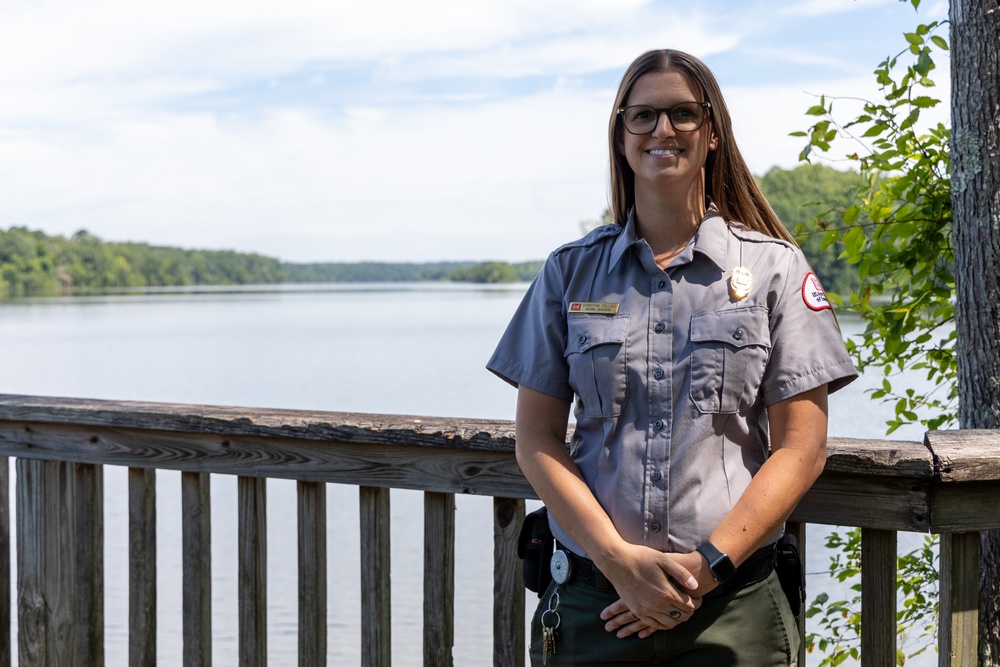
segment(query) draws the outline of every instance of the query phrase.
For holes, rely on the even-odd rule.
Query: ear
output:
[[[716,150],[718,145],[718,140],[717,136],[713,133],[710,138],[709,146],[709,150]]]

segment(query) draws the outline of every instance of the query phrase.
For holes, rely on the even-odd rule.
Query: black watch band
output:
[[[715,579],[720,584],[724,584],[732,578],[736,573],[736,568],[728,556],[722,552],[709,541],[706,541],[699,545],[696,550],[706,558]]]

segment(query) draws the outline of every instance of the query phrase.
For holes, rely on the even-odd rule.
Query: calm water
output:
[[[401,285],[301,286],[185,291],[91,297],[30,299],[0,302],[0,393],[504,419],[513,418],[515,392],[482,368],[521,297],[525,286],[491,287],[461,285],[405,284]],[[489,665],[492,642],[492,507],[489,498],[457,498],[456,631],[455,663],[461,666]],[[360,663],[357,488],[328,484],[329,558],[329,664],[352,665]],[[268,646],[271,665],[296,664],[297,589],[294,482],[271,480],[268,487]],[[392,492],[393,665],[421,666],[422,566],[422,498],[417,492]],[[237,664],[236,535],[236,478],[213,476],[213,661],[219,667]],[[160,472],[158,476],[158,644],[160,665],[181,664],[180,473]],[[127,482],[124,469],[106,468],[106,664],[127,664],[127,581],[116,573],[127,572]],[[870,402],[863,391],[877,379],[865,377],[831,398],[831,435],[847,437],[881,437],[891,407]],[[809,572],[825,571],[826,558],[819,548],[811,550]],[[920,428],[896,431],[893,438],[921,440]],[[819,573],[810,576],[810,595],[829,583]],[[920,541],[916,536],[901,536],[901,546],[912,547]],[[859,331],[859,323],[845,320],[845,335]],[[823,529],[810,534],[811,545],[821,544]],[[930,655],[912,665],[937,664]]]

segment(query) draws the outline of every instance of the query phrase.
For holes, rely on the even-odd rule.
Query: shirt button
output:
[[[739,328],[735,330],[733,334],[732,334],[734,339],[738,340],[742,339],[743,335],[743,328]]]
[[[657,419],[653,424],[655,429],[657,430],[661,430],[664,426],[664,422],[661,420]]]
[[[578,343],[582,345],[583,344],[586,342],[587,338],[585,335],[581,335],[578,339]]]
[[[658,282],[658,287],[659,289],[663,289],[666,285],[666,282],[662,280]]]
[[[665,329],[665,325],[662,323],[657,323],[654,328],[655,333],[662,333]]]
[[[651,477],[652,481],[656,482],[660,480],[662,476],[660,472],[658,471],[653,471],[651,475]]]
[[[654,532],[659,532],[661,529],[661,525],[659,522],[655,522],[650,525],[650,529]]]
[[[663,378],[664,376],[664,372],[663,370],[658,368],[654,371],[653,375],[654,379],[659,380]]]

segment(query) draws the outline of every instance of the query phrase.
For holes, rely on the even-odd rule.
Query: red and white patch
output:
[[[818,279],[814,274],[810,272],[805,277],[802,284],[802,297],[807,307],[815,311],[827,309],[832,309],[827,296]]]

